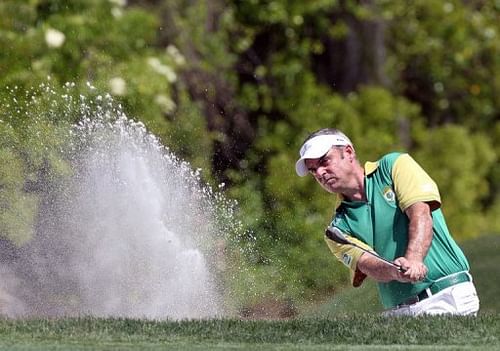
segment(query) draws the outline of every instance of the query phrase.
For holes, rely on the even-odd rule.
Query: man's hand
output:
[[[403,282],[410,282],[414,283],[422,280],[426,277],[428,270],[424,263],[419,260],[410,260],[404,257],[399,257],[393,262],[400,265],[407,271],[399,274],[399,275],[397,280]]]

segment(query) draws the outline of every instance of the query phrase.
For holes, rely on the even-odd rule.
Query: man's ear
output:
[[[345,153],[346,151],[346,155],[351,163],[352,162],[356,159],[355,151],[354,148],[350,145],[346,145],[344,149]]]

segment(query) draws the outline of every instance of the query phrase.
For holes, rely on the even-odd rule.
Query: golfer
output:
[[[334,242],[325,235],[325,240],[333,254],[344,264],[351,269],[353,286],[360,286],[367,276],[377,281],[380,297],[388,315],[452,314],[457,315],[476,315],[479,309],[479,302],[469,269],[468,261],[450,234],[440,207],[441,203],[439,191],[435,183],[429,176],[408,154],[395,152],[385,155],[376,162],[366,162],[363,167],[359,162],[353,145],[346,135],[335,129],[322,129],[308,136],[300,149],[300,158],[296,163],[296,171],[299,176],[311,174],[327,192],[339,194],[339,200],[331,226],[341,231],[348,240],[401,266],[400,270],[355,246]]]

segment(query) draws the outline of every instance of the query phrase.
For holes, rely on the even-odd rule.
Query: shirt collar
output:
[[[369,175],[376,171],[378,167],[379,163],[377,162],[373,162],[367,161],[364,166],[364,168],[365,176]],[[337,194],[335,206],[335,208],[338,208],[344,200],[344,196],[341,194]]]
[[[366,176],[369,175],[375,171],[378,167],[378,162],[369,162],[369,161],[365,163],[364,168],[365,174]]]

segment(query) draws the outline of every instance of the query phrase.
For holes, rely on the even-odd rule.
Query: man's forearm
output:
[[[408,237],[408,243],[404,257],[395,258],[395,262],[403,267],[406,271],[403,276],[413,282],[424,279],[429,269],[423,263],[431,244],[433,235],[432,224],[432,218],[430,208],[428,204],[423,202],[419,202],[410,206],[405,212],[409,218]]]
[[[433,235],[432,228],[432,218],[429,205],[422,202],[414,204],[407,209],[406,213],[409,219],[408,238],[408,243],[405,255],[405,258],[411,261],[418,261],[423,262],[431,245]]]
[[[404,278],[403,274],[394,267],[372,256],[367,254],[363,254],[359,259],[357,264],[357,268],[369,277],[379,282],[388,282],[393,280],[406,281],[410,281]]]

